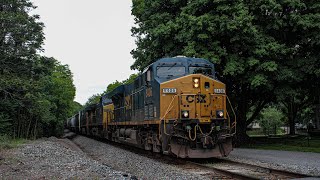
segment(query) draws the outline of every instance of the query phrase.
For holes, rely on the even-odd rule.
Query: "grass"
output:
[[[247,131],[248,136],[251,137],[259,137],[266,136],[266,135],[263,131],[262,129],[255,129],[253,130]],[[285,134],[284,130],[278,128],[277,131],[277,135],[285,135]],[[271,134],[274,132],[270,130],[270,134]]]
[[[6,135],[0,135],[0,150],[3,149],[9,149],[17,147],[22,144],[26,143],[28,141],[24,139],[13,139],[10,137]]]
[[[250,138],[252,140],[250,144],[242,147],[247,148],[252,148],[256,149],[275,150],[292,151],[309,152],[320,153],[320,137],[295,136],[292,137],[283,135],[282,136],[270,137],[259,137],[255,136]]]

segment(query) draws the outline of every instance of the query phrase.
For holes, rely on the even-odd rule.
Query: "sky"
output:
[[[129,70],[134,61],[130,53],[131,50],[135,48],[135,40],[131,35],[130,27],[134,26],[134,18],[131,14],[132,0],[126,0],[115,1],[107,0],[30,0],[38,7],[31,13],[40,15],[40,21],[44,23],[45,43],[43,47],[45,51],[42,54],[48,57],[53,57],[63,64],[68,64],[73,74],[74,83],[76,87],[76,95],[75,100],[83,105],[92,94],[102,93],[107,87],[107,85],[117,80],[120,81],[127,79],[133,73],[138,72]]]

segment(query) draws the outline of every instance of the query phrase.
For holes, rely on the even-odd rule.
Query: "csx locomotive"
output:
[[[110,93],[102,96],[99,103],[87,107],[71,118],[67,123],[69,128],[78,133],[94,136],[102,137],[113,141],[127,144],[155,152],[160,152],[166,154],[170,154],[182,158],[205,158],[226,156],[232,151],[232,138],[235,133],[235,128],[236,122],[233,110],[227,97],[225,84],[216,79],[214,69],[214,65],[206,60],[198,58],[178,57],[171,58],[162,58],[147,67],[135,80],[132,84],[122,85],[118,87]],[[227,111],[227,106],[230,110],[231,114]]]

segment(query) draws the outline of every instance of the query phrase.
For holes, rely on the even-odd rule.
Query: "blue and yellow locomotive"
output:
[[[118,87],[110,93],[102,96],[99,104],[90,106],[80,112],[71,119],[78,122],[68,123],[77,126],[70,128],[83,134],[99,136],[106,138],[113,141],[127,144],[156,152],[161,152],[165,154],[171,154],[181,158],[205,158],[226,156],[232,151],[232,138],[235,133],[235,128],[236,122],[234,113],[226,95],[226,89],[225,84],[217,80],[215,76],[214,65],[206,60],[198,58],[178,57],[171,58],[162,58],[147,67],[135,80],[132,84],[122,85]],[[232,115],[226,110],[231,109]]]

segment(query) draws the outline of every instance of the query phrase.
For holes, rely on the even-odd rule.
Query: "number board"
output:
[[[219,94],[224,94],[225,93],[225,89],[214,89],[214,93]]]
[[[175,94],[177,91],[177,89],[175,88],[163,88],[163,93],[168,94]]]

